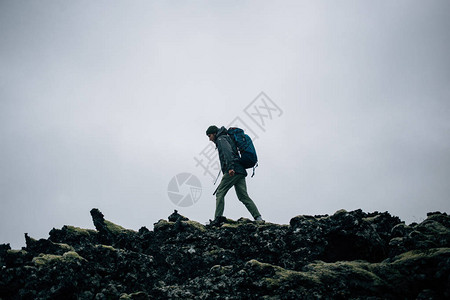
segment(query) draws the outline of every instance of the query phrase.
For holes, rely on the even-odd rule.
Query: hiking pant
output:
[[[251,214],[255,219],[261,215],[252,199],[248,196],[245,178],[245,175],[241,174],[236,174],[233,176],[231,176],[227,173],[225,173],[217,189],[216,198],[216,202],[215,219],[223,215],[224,207],[224,198],[227,193],[231,187],[235,187],[236,194],[238,198],[246,207]]]

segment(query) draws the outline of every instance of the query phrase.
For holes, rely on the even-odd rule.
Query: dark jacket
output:
[[[245,169],[239,162],[239,156],[238,151],[234,143],[231,138],[227,133],[226,128],[222,126],[219,130],[214,141],[217,147],[219,153],[219,157],[221,165],[221,169],[224,174],[228,173],[228,171],[233,169],[237,174],[243,174],[247,177],[247,173]]]

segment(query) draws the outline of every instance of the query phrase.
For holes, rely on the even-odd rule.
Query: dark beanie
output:
[[[209,127],[208,128],[206,132],[206,135],[212,134],[216,134],[218,131],[219,130],[217,126],[213,125]]]

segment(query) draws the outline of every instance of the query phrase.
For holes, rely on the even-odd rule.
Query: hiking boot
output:
[[[264,224],[265,222],[262,218],[261,216],[258,216],[255,220],[256,223],[259,224]]]
[[[209,225],[212,226],[216,226],[218,227],[222,225],[226,220],[227,219],[223,216],[222,216],[215,218],[212,222],[211,219]]]

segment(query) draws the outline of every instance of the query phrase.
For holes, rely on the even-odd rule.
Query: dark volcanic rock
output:
[[[126,229],[107,220],[97,208],[90,211],[97,231],[68,226],[51,230],[49,239],[36,240],[25,234],[26,246],[21,250],[11,250],[9,245],[0,245],[0,299],[230,299],[444,299],[450,297],[450,217],[443,213],[430,213],[422,223],[407,225],[388,213],[365,213],[360,210],[349,212],[342,210],[332,215],[310,216],[298,216],[291,219],[289,225],[259,224],[244,218],[236,221],[224,218],[213,226],[200,224],[181,215],[176,211],[166,220],[155,222],[153,232],[143,226],[138,232]]]

